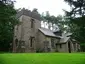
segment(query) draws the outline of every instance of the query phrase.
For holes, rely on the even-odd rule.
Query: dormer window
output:
[[[31,19],[31,28],[35,27],[34,26],[34,19]]]

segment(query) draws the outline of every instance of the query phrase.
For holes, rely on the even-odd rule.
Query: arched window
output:
[[[15,39],[16,47],[18,44],[18,39]]]
[[[34,39],[36,38],[31,36],[30,39],[30,47],[33,47],[34,43]]]

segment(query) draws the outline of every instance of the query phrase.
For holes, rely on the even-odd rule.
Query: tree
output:
[[[43,12],[42,17],[44,21],[48,23],[48,28],[51,29],[52,27],[52,30],[61,29],[63,31],[64,31],[67,29],[63,26],[66,25],[65,19],[66,20],[64,16],[60,15],[59,15],[56,17],[52,15],[50,15],[49,11],[48,13],[47,11],[45,16]],[[46,20],[47,20],[48,21],[46,21]]]
[[[51,29],[51,20],[49,11],[47,11],[46,14],[47,15],[43,17],[46,19],[46,20],[48,24],[48,28]]]
[[[73,38],[74,38],[79,41],[81,42],[81,44],[85,43],[85,0],[65,0],[65,2],[66,2],[70,5],[71,9],[70,13],[69,11],[66,11],[66,15],[67,15],[69,20],[70,20],[69,24],[70,28],[70,30],[73,34]],[[82,50],[85,51],[85,48],[84,49],[81,45]],[[84,47],[85,47],[85,45],[83,45]]]
[[[14,30],[14,26],[18,23],[18,20],[16,18],[16,13],[17,13],[15,9],[14,8],[13,3],[14,5],[14,1],[8,0],[0,0],[0,51],[8,51],[10,47],[10,43],[12,43],[13,39]]]
[[[80,17],[84,16],[85,14],[85,0],[65,0],[65,2],[66,2],[70,5],[71,9],[71,10],[72,11],[68,12],[68,16],[75,17],[79,16]]]

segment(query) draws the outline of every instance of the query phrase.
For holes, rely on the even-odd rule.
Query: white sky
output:
[[[34,8],[37,8],[40,14],[42,14],[42,12],[44,12],[49,11],[51,15],[55,15],[56,16],[60,14],[63,15],[64,13],[62,9],[69,10],[70,10],[70,9],[68,5],[69,4],[67,4],[62,0],[16,0],[15,7],[15,8],[19,9],[17,8],[23,8],[24,7],[31,10]]]

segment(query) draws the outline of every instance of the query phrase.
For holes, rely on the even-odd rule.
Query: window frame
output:
[[[36,37],[30,37],[30,47],[33,47],[34,39]]]
[[[60,48],[62,48],[62,44],[60,44]]]
[[[51,47],[54,48],[55,48],[55,42],[54,38],[51,38]]]
[[[31,28],[35,27],[34,26],[34,21],[35,21],[32,17],[31,20]]]

